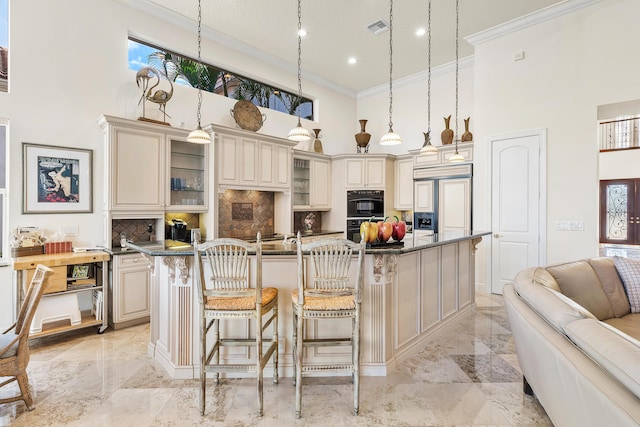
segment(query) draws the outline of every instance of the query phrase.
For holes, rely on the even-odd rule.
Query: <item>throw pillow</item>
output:
[[[617,271],[621,278],[628,298],[632,313],[640,313],[640,260],[632,259],[616,256],[615,255],[614,261]]]

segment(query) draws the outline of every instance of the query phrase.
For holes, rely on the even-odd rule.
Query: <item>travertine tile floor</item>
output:
[[[304,378],[302,419],[294,418],[294,389],[291,378],[283,378],[277,386],[265,377],[263,418],[255,417],[255,381],[247,379],[224,380],[217,388],[213,383],[208,387],[207,412],[201,417],[197,408],[198,380],[171,380],[164,371],[147,357],[148,324],[115,331],[109,330],[101,335],[89,330],[70,336],[34,340],[29,370],[31,383],[35,391],[36,409],[26,412],[23,404],[0,405],[0,415],[6,414],[11,426],[204,426],[539,426],[552,425],[544,410],[534,398],[524,395],[514,345],[501,295],[478,294],[476,311],[467,314],[435,334],[425,349],[400,365],[396,371],[386,377],[363,377],[361,383],[360,416],[352,416],[352,388],[347,378]],[[0,390],[0,397],[12,391],[10,386]]]

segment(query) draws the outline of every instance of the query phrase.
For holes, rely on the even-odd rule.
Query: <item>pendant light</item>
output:
[[[427,92],[427,132],[423,132],[425,140],[419,154],[426,155],[434,155],[438,153],[438,148],[431,144],[431,125],[430,121],[431,115],[431,108],[430,110],[431,102],[431,8],[432,2],[429,0],[428,3],[428,69]]]
[[[393,131],[392,114],[393,95],[392,90],[393,52],[393,0],[390,0],[390,8],[389,31],[389,60],[390,58],[389,77],[389,130],[387,134],[383,135],[380,141],[380,145],[397,145],[402,143],[401,137]]]
[[[187,141],[191,143],[202,144],[212,143],[210,135],[201,129],[201,115],[202,93],[201,87],[202,85],[201,72],[202,68],[201,55],[201,0],[198,0],[198,62],[197,66],[198,82],[198,95],[197,118],[197,128],[188,134]]]
[[[298,117],[297,126],[290,131],[287,137],[287,139],[294,141],[306,141],[311,139],[311,135],[309,131],[301,126],[300,109],[302,97],[301,80],[301,39],[302,35],[301,30],[302,30],[301,23],[301,0],[298,0],[298,25],[297,29],[298,39],[298,53],[297,70],[298,92],[298,100],[299,104],[297,109],[298,111]]]
[[[456,97],[455,98],[455,132],[454,136],[455,142],[455,154],[450,157],[449,160],[450,163],[460,163],[465,161],[464,157],[458,151],[458,118],[459,84],[459,0],[456,0],[456,51],[455,74]]]

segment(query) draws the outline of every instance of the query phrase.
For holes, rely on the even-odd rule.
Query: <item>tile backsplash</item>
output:
[[[142,219],[112,219],[111,244],[113,248],[120,247],[120,239],[121,233],[125,233],[127,240],[136,241],[162,240],[166,237],[166,223],[174,219],[183,219],[187,224],[187,228],[200,228],[200,217],[198,213],[166,213],[160,229],[157,229],[158,225],[158,218]]]
[[[162,237],[162,234],[159,235],[156,229],[157,219],[113,219],[112,224],[111,241],[112,247],[120,247],[120,239],[121,233],[125,233],[127,239],[133,241],[144,241],[155,240]],[[159,233],[164,233],[164,230],[160,230]]]
[[[294,232],[296,235],[298,231],[304,232],[306,228],[305,227],[305,219],[310,218],[308,222],[312,224],[311,230],[314,232],[318,232],[322,230],[321,212],[317,211],[295,211],[294,214]]]
[[[250,190],[227,190],[219,195],[219,206],[218,233],[219,237],[230,237],[244,239],[254,239],[258,231],[264,236],[270,235],[274,233],[274,193]]]

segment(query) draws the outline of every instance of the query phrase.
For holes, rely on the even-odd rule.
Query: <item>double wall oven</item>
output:
[[[351,240],[355,242],[360,242],[360,226],[363,222],[367,221],[373,217],[373,221],[384,220],[384,191],[380,190],[355,190],[351,191],[347,191],[347,219],[346,230],[347,239]]]

